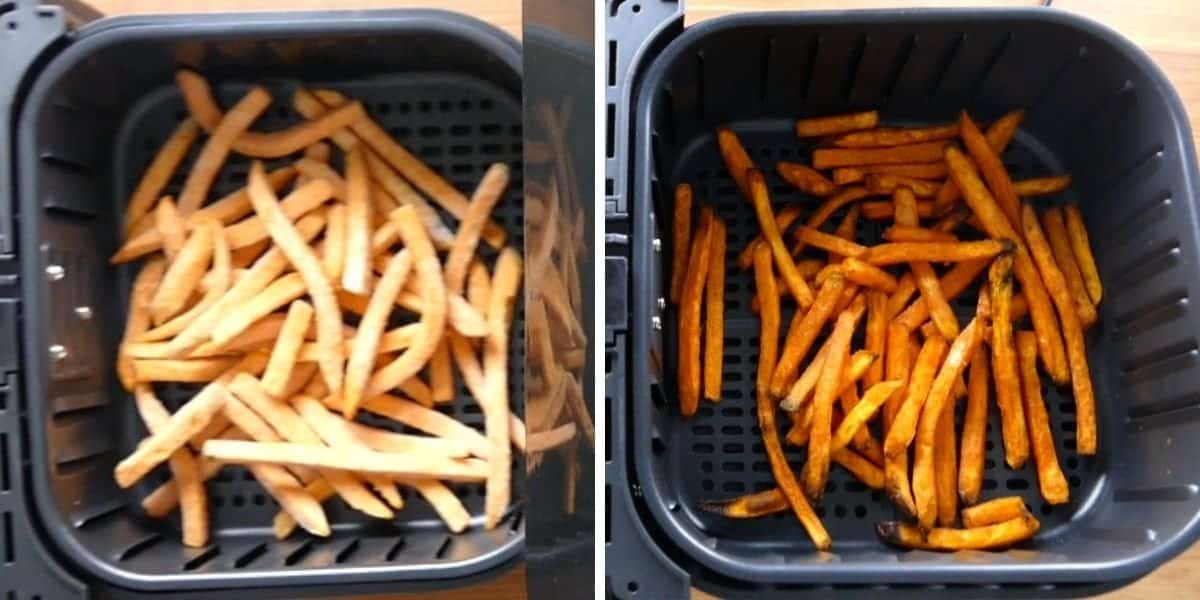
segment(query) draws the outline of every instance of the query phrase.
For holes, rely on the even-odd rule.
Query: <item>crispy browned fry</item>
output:
[[[164,272],[165,264],[161,259],[155,258],[145,263],[134,280],[129,299],[129,308],[124,331],[118,351],[116,366],[119,381],[127,391],[132,391],[136,378],[132,356],[129,352],[129,348],[139,336],[149,329],[150,321],[149,302]]]
[[[181,214],[187,216],[196,211],[204,202],[216,176],[230,152],[234,142],[269,105],[271,101],[270,94],[263,88],[255,86],[221,118],[220,122],[214,129],[194,162],[179,195],[178,206]]]
[[[183,447],[191,437],[202,430],[221,409],[226,400],[224,389],[219,383],[210,383],[188,402],[182,405],[160,429],[143,440],[129,456],[119,462],[114,470],[114,476],[118,485],[123,488],[128,488],[135,484],[155,467],[165,461],[177,450]]]
[[[919,128],[881,128],[845,134],[837,137],[832,140],[833,145],[841,147],[871,147],[904,145],[920,142],[950,139],[958,136],[959,128],[957,123],[945,124]]]
[[[883,414],[883,430],[885,437],[885,455],[884,466],[885,488],[894,505],[907,517],[914,517],[916,513],[908,475],[909,455],[907,451],[892,455],[886,455],[886,436],[890,434],[896,416],[907,393],[906,389],[910,381],[910,375],[920,351],[912,352],[909,347],[910,335],[908,330],[897,324],[891,323],[887,330],[886,371],[885,376],[890,380],[904,381],[904,385],[889,398],[884,407]]]
[[[958,335],[959,331],[957,318],[949,304],[945,294],[941,287],[936,273],[928,262],[920,261],[915,261],[910,264],[917,286],[921,291],[921,296],[929,310],[932,321],[942,336],[948,339],[952,339]]]
[[[936,492],[937,520],[938,524],[944,527],[952,526],[957,519],[958,501],[956,491],[957,463],[953,405],[944,410],[939,420],[935,436],[934,463]]]
[[[973,216],[969,207],[960,205],[952,209],[944,216],[932,225],[931,229],[938,232],[950,233],[954,231],[965,222]]]
[[[947,341],[939,335],[926,338],[916,359],[916,364],[911,372],[903,402],[889,425],[884,447],[886,456],[896,456],[905,451],[915,436],[921,411],[927,399],[939,365],[948,345]]]
[[[777,266],[783,279],[796,302],[802,307],[808,308],[814,301],[812,291],[797,270],[792,258],[783,242],[776,224],[766,184],[761,172],[753,170],[747,173],[747,181],[759,225],[776,261]]]
[[[787,205],[775,215],[776,229],[782,233],[788,229],[801,215],[801,209],[796,205]],[[752,267],[754,249],[764,242],[761,232],[738,253],[737,264],[740,269],[747,270]],[[806,277],[810,277],[802,266],[806,261],[801,260],[797,265],[797,269]]]
[[[1007,243],[994,240],[975,241],[951,243],[911,243],[905,242],[880,244],[872,247],[866,257],[867,262],[879,266],[915,261],[940,262],[958,262],[971,260],[992,258],[1006,248]]]
[[[884,486],[884,475],[882,469],[866,457],[848,448],[842,448],[833,452],[831,456],[833,462],[846,469],[868,488],[875,490],[881,490]]]
[[[783,179],[801,191],[811,195],[822,197],[829,196],[837,190],[837,186],[818,171],[803,164],[785,161],[779,161],[776,166],[777,171]]]
[[[997,156],[1002,155],[1008,144],[1024,117],[1024,111],[1019,109],[1007,113],[990,125],[984,136],[988,144]],[[961,189],[956,181],[952,178],[946,180],[939,191],[934,203],[936,213],[941,214],[962,197]]]
[[[834,230],[834,235],[846,240],[853,240],[856,235],[858,222],[861,211],[859,205],[851,205],[848,209],[842,220]]]
[[[184,118],[178,125],[160,148],[143,174],[126,205],[124,220],[125,237],[129,238],[133,232],[135,224],[147,214],[185,157],[198,135],[200,130],[196,121],[190,118]]]
[[[808,137],[818,137],[838,134],[876,127],[879,121],[878,112],[873,110],[862,112],[828,116],[798,119],[795,124],[795,130],[797,137],[803,138]]]
[[[856,318],[847,310],[839,315],[830,338],[828,354],[814,393],[811,429],[808,446],[808,457],[803,470],[804,489],[809,498],[819,501],[824,492],[827,480],[831,450],[832,432],[832,412],[842,381],[843,366],[846,362],[851,339],[855,328]]]
[[[1010,546],[1033,537],[1040,525],[1036,518],[1027,513],[1020,517],[989,526],[966,529],[934,528],[924,535],[918,526],[893,521],[877,523],[877,533],[885,542],[905,548],[948,551],[971,550],[991,550]]]
[[[207,498],[203,482],[204,478],[196,458],[188,448],[181,447],[169,456],[168,463],[173,479],[177,486],[177,499],[179,503],[181,515],[182,541],[186,547],[204,547],[209,540]],[[151,386],[147,384],[137,384],[134,390],[135,405],[148,431],[152,434],[162,429],[170,419],[170,414],[155,395]]]
[[[836,212],[846,205],[869,195],[868,191],[864,188],[856,186],[844,189],[826,199],[806,220],[804,224],[813,229],[818,229]],[[793,255],[797,255],[805,248],[805,242],[797,241],[790,250]]]
[[[262,386],[271,395],[282,398],[290,377],[292,369],[296,362],[299,349],[310,326],[313,310],[310,304],[298,299],[290,305],[284,324],[279,334],[266,370],[262,378]]]
[[[867,219],[874,220],[885,220],[893,218],[894,214],[894,204],[890,201],[872,201],[862,203],[862,216]],[[926,200],[920,200],[917,204],[918,213],[920,218],[924,219],[934,217],[934,203]]]
[[[844,278],[839,272],[826,279],[810,309],[799,319],[794,319],[786,337],[783,350],[770,380],[770,391],[775,398],[784,396],[793,382],[800,363],[804,358],[831,315],[845,283]],[[764,300],[760,296],[760,304]]]
[[[1018,373],[1017,357],[1013,339],[1010,313],[1012,302],[1012,279],[1013,257],[1007,252],[995,260],[989,270],[989,291],[993,313],[991,346],[993,376],[995,381],[997,404],[1001,418],[1002,436],[1005,447],[1006,462],[1012,469],[1020,469],[1029,456],[1029,442],[1021,396],[1021,384]]]
[[[943,179],[949,174],[943,162],[930,162],[928,163],[886,164],[878,165],[865,165],[857,167],[843,167],[835,168],[832,173],[834,183],[838,185],[846,185],[863,181],[868,174],[873,173],[896,175],[919,179]]]
[[[826,340],[800,376],[788,391],[788,395],[780,401],[780,406],[783,410],[791,412],[805,404],[814,390],[822,371],[829,350],[829,339]],[[855,353],[844,370],[842,384],[838,390],[839,394],[862,378],[868,368],[876,362],[877,355],[866,351],[860,351]],[[855,320],[855,328],[865,312],[865,300],[864,303],[854,303],[846,308]]]
[[[983,479],[985,446],[987,430],[988,404],[988,383],[991,376],[987,350],[979,348],[971,360],[968,381],[968,400],[964,416],[961,437],[961,450],[959,454],[958,496],[964,504],[970,505],[978,501]],[[939,513],[941,509],[941,500],[939,496]],[[971,527],[964,519],[964,526]]]
[[[1071,246],[1090,297],[1094,304],[1099,304],[1102,296],[1102,285],[1088,237],[1088,233],[1077,205],[1070,204],[1065,207],[1066,225]]]
[[[710,258],[705,287],[705,325],[704,338],[703,395],[707,400],[720,401],[721,395],[722,373],[723,369],[725,262],[727,229],[724,219],[717,217],[714,222],[714,228],[711,238]]]
[[[669,298],[672,303],[679,303],[685,277],[690,247],[692,200],[692,190],[690,185],[686,183],[681,183],[675,186],[673,215],[672,262]]]
[[[1029,513],[1024,500],[1018,496],[1008,496],[991,500],[962,509],[961,514],[962,523],[964,528],[974,528],[992,525],[1024,516]]]
[[[904,242],[921,243],[944,242],[953,243],[958,241],[957,237],[952,234],[936,230],[911,225],[895,224],[884,231],[882,238],[890,242]]]
[[[334,394],[341,390],[345,355],[342,345],[341,313],[331,284],[324,272],[321,263],[292,223],[283,213],[275,196],[266,182],[262,163],[256,161],[251,167],[249,183],[251,202],[271,237],[296,269],[302,279],[314,306],[317,326],[317,340],[323,349],[318,364],[325,382]]]
[[[1072,249],[1061,209],[1051,206],[1043,212],[1041,222],[1053,254],[1054,260],[1065,278],[1068,289],[1074,301],[1081,325],[1086,329],[1095,323],[1098,316],[1094,305],[1087,290]]]
[[[1015,228],[1020,222],[1019,201],[1013,187],[1012,181],[999,157],[999,152],[993,149],[965,110],[962,110],[959,119],[961,135],[966,148],[1001,209]]]
[[[785,511],[789,509],[788,502],[783,493],[777,487],[763,491],[726,500],[710,501],[700,501],[699,508],[704,511],[714,513],[729,518],[743,519],[754,518]]]
[[[801,407],[799,411],[788,413],[791,426],[786,436],[786,441],[793,446],[800,447],[807,445],[808,438],[811,427],[811,403],[807,403]]]
[[[912,479],[913,492],[919,521],[924,529],[931,528],[938,517],[935,466],[935,450],[936,436],[943,412],[952,411],[953,390],[959,381],[967,363],[982,342],[983,329],[987,326],[987,312],[981,312],[965,327],[946,353],[946,357],[929,389],[928,396],[922,408],[915,443]],[[954,483],[953,470],[947,470],[949,479],[947,497],[954,495]]]
[[[1071,180],[1070,175],[1063,175],[1048,177],[1034,178],[1012,182],[1013,188],[1017,196],[1024,197],[1028,197],[1055,194],[1065,189],[1070,186]]]
[[[938,160],[947,141],[932,141],[898,146],[875,148],[818,148],[812,152],[812,167],[819,169],[827,169],[836,167],[883,164],[895,164],[921,162],[932,162]]]
[[[712,247],[711,240],[715,226],[715,215],[709,206],[701,210],[699,223],[693,236],[686,276],[680,301],[679,320],[678,394],[681,414],[687,418],[695,413],[701,392],[701,307]]]
[[[868,251],[867,247],[831,234],[824,233],[815,228],[802,226],[796,229],[795,237],[798,241],[840,256],[856,257],[865,255]]]
[[[897,280],[884,270],[855,258],[850,257],[843,260],[840,264],[841,269],[846,279],[862,286],[872,288],[887,293],[895,292],[898,286]],[[882,307],[880,312],[882,316]]]
[[[904,381],[892,381],[882,382],[869,388],[859,401],[843,419],[833,438],[832,448],[835,452],[849,444],[857,432],[863,429],[876,412],[889,397],[902,387]]]
[[[918,197],[932,198],[937,192],[939,188],[938,184],[934,182],[905,176],[882,173],[868,173],[864,179],[864,185],[870,192],[878,194],[887,194],[895,192],[899,188],[907,188]]]
[[[731,177],[746,200],[751,201],[751,193],[747,177],[747,172],[755,167],[754,163],[745,150],[736,133],[729,128],[723,126],[717,128],[716,134],[719,150],[726,167]]]
[[[948,301],[957,298],[987,267],[989,262],[986,258],[957,263],[939,279],[939,286]],[[901,314],[896,317],[896,321],[910,330],[915,330],[931,316],[928,306],[923,298],[919,298]]]
[[[888,294],[878,289],[870,289],[865,291],[867,310],[867,320],[865,330],[864,349],[878,357],[868,369],[863,378],[863,387],[868,389],[883,380],[888,317],[886,313]]]
[[[761,305],[760,316],[761,324],[759,361],[756,373],[756,414],[772,474],[796,516],[808,533],[817,549],[828,550],[831,546],[831,539],[802,492],[794,474],[784,455],[778,436],[775,418],[775,406],[768,389],[777,352],[780,314],[778,294],[775,289],[771,252],[767,247],[760,247],[754,254],[754,268],[756,289]]]
[[[1030,313],[1038,340],[1039,353],[1047,371],[1055,382],[1065,385],[1070,379],[1062,338],[1050,299],[1022,238],[1005,216],[961,150],[951,147],[946,150],[945,157],[954,179],[962,190],[966,202],[981,221],[988,235],[995,239],[1005,239],[1013,241],[1017,248],[1014,257],[1014,271],[1023,293],[1029,303]]]
[[[1064,276],[1055,261],[1044,233],[1039,225],[1036,214],[1030,204],[1025,203],[1022,210],[1022,224],[1031,255],[1057,309],[1066,345],[1068,362],[1070,369],[1070,380],[1076,408],[1076,440],[1078,453],[1085,456],[1096,454],[1097,441],[1095,401],[1082,325],[1079,319],[1075,302],[1071,295]]]
[[[897,290],[888,296],[886,311],[886,317],[889,321],[899,315],[917,290],[915,280],[910,272],[906,272],[898,279]],[[959,263],[955,266],[965,265],[970,263]],[[924,318],[928,317],[927,311]],[[919,298],[917,302],[922,302]],[[943,291],[946,287],[944,284]]]

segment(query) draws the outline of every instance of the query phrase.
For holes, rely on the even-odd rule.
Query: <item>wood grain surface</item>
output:
[[[1095,20],[1121,33],[1146,50],[1172,83],[1183,102],[1192,124],[1193,141],[1200,147],[1200,47],[1200,3],[1195,0],[1052,0],[1053,9],[1069,11]],[[736,12],[784,10],[811,10],[926,7],[1015,6],[1035,6],[1041,3],[1031,0],[985,0],[968,2],[939,0],[910,0],[906,1],[864,0],[687,0],[685,24],[689,26],[704,20]],[[1200,598],[1200,543],[1142,579],[1120,590],[1099,596],[1105,600],[1188,600]],[[694,590],[693,600],[709,600],[713,596]]]

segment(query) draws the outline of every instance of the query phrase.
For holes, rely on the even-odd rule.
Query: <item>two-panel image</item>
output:
[[[990,3],[796,0],[0,0],[0,591],[2,600],[556,599],[1021,598],[1200,598],[1200,321],[1189,305],[1200,278],[1200,176],[1190,118],[1199,116],[1200,8],[1178,1],[1010,0]]]

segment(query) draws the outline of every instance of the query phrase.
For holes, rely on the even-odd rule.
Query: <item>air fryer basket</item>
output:
[[[171,81],[174,70],[187,65],[210,77],[224,106],[236,100],[249,83],[266,82],[276,101],[256,126],[270,130],[296,121],[289,99],[296,84],[332,87],[359,99],[386,129],[460,189],[469,193],[490,162],[507,162],[515,176],[495,214],[517,247],[522,245],[520,53],[512,39],[471,19],[434,11],[359,12],[115,19],[81,31],[76,40],[46,66],[30,93],[19,126],[21,239],[25,282],[25,363],[33,427],[34,493],[41,520],[63,554],[94,575],[118,585],[148,590],[452,578],[478,574],[516,557],[525,537],[518,503],[499,528],[484,532],[480,518],[464,534],[452,535],[418,495],[406,493],[407,505],[393,523],[372,522],[335,500],[326,503],[334,533],[327,541],[296,533],[284,542],[273,539],[269,524],[278,507],[243,468],[227,468],[208,485],[214,539],[208,548],[190,549],[179,544],[179,520],[152,521],[138,509],[141,498],[168,476],[161,468],[132,490],[119,490],[112,481],[112,468],[145,434],[129,398],[115,381],[111,364],[122,326],[133,267],[111,269],[105,261],[115,248],[125,199],[162,141],[186,111]],[[510,360],[513,404],[523,407],[523,313],[518,311]],[[475,427],[483,428],[478,404],[461,389],[458,399],[440,409]],[[243,186],[250,162],[238,156],[216,184],[215,195]],[[483,486],[459,485],[454,488],[472,514],[482,514]],[[171,409],[191,396],[195,388],[169,387],[159,390]],[[65,359],[46,358],[50,345],[64,346]],[[515,468],[514,498],[522,499],[521,468]],[[44,276],[50,265],[63,267],[62,279]],[[183,182],[180,173],[167,188],[173,194]]]
[[[1041,10],[974,11],[916,10],[730,16],[693,27],[671,42],[639,78],[632,186],[632,411],[636,475],[650,515],[667,539],[662,540],[723,580],[762,583],[1052,583],[1109,581],[1139,576],[1187,547],[1197,536],[1200,513],[1196,394],[1200,391],[1196,315],[1189,305],[1197,291],[1196,159],[1186,119],[1173,89],[1145,55],[1113,32],[1071,15]],[[1075,178],[1070,191],[1046,202],[1079,202],[1089,228],[1105,289],[1099,322],[1087,337],[1100,417],[1100,455],[1087,459],[1074,453],[1073,400],[1046,380],[1043,385],[1062,464],[1071,485],[1071,503],[1052,509],[1041,501],[1032,467],[1013,472],[1004,465],[994,409],[989,429],[984,498],[1013,494],[1024,497],[1044,524],[1036,539],[1016,550],[952,555],[891,549],[876,539],[873,524],[897,516],[884,495],[865,488],[838,467],[833,470],[820,511],[834,541],[832,553],[816,553],[801,527],[788,514],[741,522],[708,515],[697,508],[698,501],[736,496],[774,486],[755,421],[754,388],[759,321],[749,310],[753,278],[732,260],[759,229],[753,213],[738,194],[721,162],[712,133],[717,124],[730,124],[766,175],[777,206],[796,201],[810,209],[819,201],[796,192],[773,174],[777,160],[804,160],[811,148],[790,131],[795,117],[877,108],[890,125],[952,121],[962,107],[985,121],[1017,106],[1029,113],[1004,160],[1016,178],[1068,172]],[[720,404],[703,402],[695,418],[681,420],[675,399],[675,318],[673,307],[657,308],[669,273],[671,190],[679,181],[693,184],[696,201],[713,206],[728,222],[724,388]],[[859,235],[877,241],[879,225],[863,221]],[[789,451],[789,460],[798,468],[804,452]]]

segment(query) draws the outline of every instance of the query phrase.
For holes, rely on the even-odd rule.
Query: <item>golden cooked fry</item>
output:
[[[708,276],[708,263],[711,259],[711,240],[715,224],[715,216],[711,208],[706,207],[701,210],[699,223],[693,236],[686,276],[680,302],[679,316],[678,393],[681,415],[688,418],[697,410],[701,389],[701,311],[703,289]]]
[[[856,319],[848,310],[839,315],[829,339],[829,350],[813,397],[812,422],[808,446],[808,457],[803,470],[804,489],[809,499],[820,501],[826,486],[831,451],[832,431],[832,412],[842,381],[842,369],[847,360],[850,343],[855,327]]]
[[[931,228],[934,231],[948,233],[952,232],[973,216],[969,207],[960,205],[950,210],[947,214],[937,221]],[[902,241],[900,240],[888,240],[891,241]]]
[[[270,104],[272,96],[263,88],[255,86],[221,118],[195,160],[179,195],[178,206],[180,213],[186,217],[200,208],[208,194],[218,172],[231,151],[233,143]],[[196,118],[203,125],[203,120]]]
[[[1022,238],[1001,210],[961,150],[951,147],[946,150],[945,157],[955,182],[962,191],[967,204],[981,221],[988,235],[994,239],[1010,240],[1017,246],[1014,258],[1015,275],[1029,304],[1031,317],[1038,340],[1039,354],[1047,371],[1055,382],[1065,385],[1070,379],[1063,342],[1047,291],[1030,256]]]
[[[904,381],[886,381],[870,387],[860,400],[844,418],[833,437],[832,450],[836,452],[850,443],[856,433],[864,428],[868,422],[887,399],[903,386]]]
[[[669,297],[671,302],[677,304],[680,300],[683,284],[686,277],[686,271],[690,246],[692,202],[692,187],[686,183],[680,183],[675,188],[674,199],[671,279]]]
[[[818,171],[803,164],[785,161],[779,161],[776,166],[777,171],[783,179],[801,191],[814,196],[823,197],[831,195],[837,190],[837,186]]]
[[[1022,224],[1031,255],[1057,309],[1066,346],[1068,362],[1070,369],[1070,380],[1076,408],[1076,435],[1077,449],[1080,455],[1088,456],[1096,453],[1097,442],[1096,407],[1082,326],[1079,319],[1075,302],[1068,288],[1065,278],[1055,262],[1047,240],[1038,222],[1036,214],[1030,204],[1025,203],[1022,210]]]
[[[361,149],[355,148],[346,154],[345,160],[346,166],[346,210],[344,242],[344,263],[341,274],[340,287],[352,293],[364,295],[368,293],[371,271],[369,262],[370,248],[370,214],[371,208],[369,198],[370,191],[366,164]]]
[[[915,280],[910,272],[906,272],[898,279],[897,290],[888,296],[885,315],[889,321],[899,315],[917,290]],[[956,267],[967,264],[970,263],[958,263]],[[922,320],[929,317],[927,311]],[[943,285],[943,291],[947,287]],[[918,299],[918,303],[924,302]]]
[[[716,134],[719,150],[726,167],[731,177],[746,200],[750,202],[752,198],[747,176],[747,172],[755,167],[754,163],[745,150],[736,133],[727,127],[717,127]]]
[[[915,436],[921,411],[929,395],[929,391],[948,345],[947,341],[939,335],[926,338],[916,359],[916,364],[911,372],[903,402],[889,426],[884,447],[886,456],[897,456],[908,448]]]
[[[797,137],[803,138],[808,137],[817,137],[840,134],[848,132],[876,127],[879,121],[878,112],[873,110],[863,112],[829,116],[798,119],[795,123],[795,130]]]
[[[714,221],[708,269],[705,287],[705,319],[703,367],[703,396],[708,400],[719,401],[721,397],[724,343],[724,318],[725,263],[727,228],[724,220],[718,216]]]
[[[768,389],[778,346],[780,310],[778,293],[775,288],[771,251],[765,247],[759,247],[754,254],[754,269],[756,289],[761,305],[760,315],[761,323],[759,362],[756,373],[756,408],[757,418],[772,474],[796,516],[807,532],[818,550],[828,550],[831,546],[831,539],[802,492],[794,474],[784,455],[778,436],[775,418],[775,404],[772,400]]]
[[[915,443],[912,479],[912,485],[918,519],[923,529],[931,528],[938,517],[935,466],[935,453],[936,435],[944,412],[953,410],[952,395],[966,365],[982,342],[983,330],[987,325],[987,313],[981,311],[964,329],[951,345],[929,391],[928,396],[922,408]],[[947,499],[954,494],[954,484],[953,469],[947,469]]]
[[[796,302],[802,307],[808,308],[814,301],[812,291],[799,273],[781,238],[771,206],[766,184],[761,172],[754,170],[747,173],[747,183],[760,227],[776,261],[777,266],[783,279]]]
[[[454,375],[448,340],[443,338],[431,356],[429,362],[429,375],[432,401],[436,404],[454,401],[455,395]]]
[[[1068,204],[1065,209],[1066,225],[1071,246],[1090,297],[1095,304],[1099,304],[1102,296],[1102,285],[1083,220],[1077,204]]]
[[[187,225],[177,211],[174,201],[170,196],[165,196],[156,205],[153,212],[154,226],[162,241],[162,250],[168,261],[173,262],[187,239]]]
[[[840,264],[841,269],[846,279],[864,287],[869,287],[887,293],[895,292],[898,286],[897,280],[884,270],[852,257],[843,260]]]
[[[284,323],[271,354],[270,360],[262,378],[262,386],[269,393],[278,398],[282,398],[297,358],[299,349],[310,326],[313,314],[312,306],[300,299],[291,303]]]
[[[136,379],[130,347],[139,336],[149,329],[150,321],[149,302],[164,272],[165,264],[161,259],[155,258],[145,263],[134,280],[129,299],[129,308],[124,331],[119,347],[116,368],[119,380],[126,391],[132,391]]]
[[[846,469],[868,488],[878,490],[884,488],[884,475],[880,467],[861,455],[848,448],[842,448],[833,452],[831,456],[833,462]]]
[[[919,128],[881,128],[845,134],[837,137],[832,140],[833,145],[841,147],[872,147],[904,145],[921,142],[950,139],[958,136],[959,128],[957,123],[946,124]]]
[[[180,507],[181,517],[182,541],[185,546],[197,548],[208,544],[209,534],[207,497],[202,473],[196,458],[188,448],[182,447],[169,456],[168,465],[177,488],[176,497]],[[152,434],[162,429],[170,419],[170,414],[155,395],[151,386],[147,384],[136,384],[134,391],[135,405],[148,431]]]
[[[840,296],[845,283],[844,278],[839,271],[826,279],[810,309],[800,319],[794,319],[788,331],[783,350],[771,377],[769,390],[774,397],[784,397],[793,382],[799,365],[804,358],[831,315],[835,305]],[[760,303],[764,301],[760,296]]]
[[[884,243],[871,247],[865,259],[872,265],[882,266],[914,261],[941,262],[957,262],[991,258],[1003,251],[1008,244],[994,240],[949,243]]]
[[[896,323],[891,323],[887,331],[885,376],[890,380],[898,380],[906,383],[889,398],[884,407],[883,418],[885,441],[885,453],[884,468],[885,488],[889,497],[900,512],[907,517],[915,517],[916,511],[908,475],[909,455],[907,451],[891,455],[886,454],[886,438],[894,427],[895,418],[902,405],[906,393],[906,386],[910,385],[910,375],[920,352],[911,352],[909,346],[910,336],[909,331]]]
[[[1013,469],[1020,469],[1029,456],[1029,442],[1021,396],[1021,383],[1018,372],[1018,365],[1011,324],[1013,319],[1010,315],[1012,302],[1012,279],[1013,257],[1007,253],[997,258],[989,269],[989,292],[993,314],[991,348],[993,377],[995,381],[997,406],[1001,417],[1001,431],[1005,449],[1006,463]]]
[[[776,229],[782,233],[787,230],[801,215],[801,209],[795,205],[787,205],[775,215]],[[752,267],[753,253],[757,246],[765,243],[760,233],[739,252],[737,259],[737,266],[742,270],[747,270]],[[803,260],[797,263],[797,268],[804,276],[806,272],[802,266]]]
[[[196,121],[190,118],[185,118],[176,127],[158,151],[146,169],[126,204],[124,220],[124,232],[127,239],[131,237],[136,223],[148,214],[199,134],[200,130]]]
[[[818,148],[812,152],[812,167],[819,169],[826,169],[838,167],[885,164],[895,164],[921,162],[932,162],[938,160],[948,142],[942,141],[932,141],[898,146],[875,148]]]
[[[843,239],[852,241],[856,235],[858,222],[861,210],[858,205],[851,205],[848,209],[842,220],[834,230],[834,235]]]
[[[868,173],[864,179],[864,185],[870,192],[878,194],[890,194],[901,188],[906,188],[919,197],[929,198],[934,196],[940,187],[934,182],[905,176],[882,173]]]
[[[965,110],[962,110],[959,119],[961,135],[966,148],[1001,209],[1015,228],[1020,222],[1019,201],[1013,187],[1012,181],[999,157],[999,153],[993,149]]]
[[[984,136],[988,144],[997,156],[1002,155],[1005,149],[1024,117],[1024,111],[1019,109],[1005,114],[990,125]],[[939,191],[934,203],[936,213],[941,214],[962,197],[961,190],[957,181],[952,178],[946,180]]]
[[[867,254],[869,248],[837,236],[824,233],[814,228],[806,226],[800,226],[795,233],[795,237],[798,241],[843,257],[859,257]]]
[[[326,226],[324,232],[324,239],[321,245],[321,258],[325,273],[330,282],[342,286],[341,282],[346,261],[347,209],[345,204],[339,203],[333,203],[326,212]]]
[[[952,243],[960,241],[952,234],[933,229],[929,229],[911,225],[895,224],[884,231],[882,238],[890,242],[905,242],[922,243],[943,242]]]
[[[834,183],[840,186],[863,181],[869,173],[875,173],[895,175],[918,179],[943,179],[949,175],[944,162],[928,162],[926,163],[914,163],[867,165],[855,167],[841,167],[833,169],[832,174]]]
[[[957,480],[958,496],[964,504],[973,504],[978,501],[983,479],[988,413],[988,383],[991,376],[987,350],[979,348],[970,362],[968,381],[968,400],[964,416],[960,444],[958,482]],[[939,495],[939,514],[941,511],[941,499]],[[970,527],[964,520],[964,525]]]
[[[956,492],[957,464],[954,416],[953,406],[949,406],[941,415],[935,436],[934,463],[936,493],[937,519],[938,524],[944,527],[952,526],[957,518],[958,500]]]
[[[698,507],[704,511],[717,514],[729,518],[741,519],[754,518],[785,511],[789,509],[788,501],[782,492],[777,488],[773,488],[764,491],[737,497],[732,499],[716,501],[701,501]]]
[[[894,215],[894,204],[890,201],[873,201],[861,203],[862,217],[872,220],[883,220],[892,219]],[[920,218],[925,219],[935,216],[934,203],[926,200],[920,200],[917,204],[918,213]]]
[[[974,528],[992,525],[1021,517],[1029,513],[1024,500],[1018,496],[1008,496],[991,500],[965,508],[961,512],[962,523],[964,528]]]
[[[885,355],[888,317],[886,313],[888,294],[878,289],[866,290],[867,320],[865,330],[864,349],[877,357],[865,373],[863,379],[864,388],[868,389],[883,380],[885,361]]]
[[[825,200],[822,204],[805,222],[806,226],[813,229],[819,229],[837,210],[870,194],[865,188],[855,186],[844,189]],[[791,249],[792,255],[797,255],[804,249],[805,245],[804,241],[798,241]]]
[[[1070,175],[1048,177],[1027,179],[1013,182],[1014,191],[1018,197],[1028,197],[1053,194],[1060,192],[1070,186],[1071,180]]]
[[[973,550],[992,550],[1010,546],[1033,537],[1040,525],[1036,518],[1027,513],[1020,517],[989,526],[966,529],[934,528],[923,534],[918,526],[895,522],[882,522],[877,525],[877,533],[885,542],[905,548],[948,551]]]
[[[781,400],[780,407],[786,411],[793,412],[806,403],[815,388],[822,371],[828,352],[829,340],[828,337],[801,375],[791,387],[786,397]],[[866,351],[859,351],[854,354],[844,370],[842,383],[838,390],[839,394],[862,378],[869,367],[876,362],[877,355]],[[865,311],[865,300],[864,303],[853,303],[847,309],[855,320],[855,327]]]
[[[1061,209],[1051,206],[1043,212],[1041,221],[1055,261],[1063,275],[1075,304],[1081,325],[1086,329],[1095,323],[1098,317],[1095,306],[1088,293],[1072,249]]]
[[[990,262],[987,258],[957,263],[939,279],[938,284],[947,301],[953,300],[963,293],[976,277],[986,269]],[[930,317],[930,311],[924,298],[918,298],[915,302],[896,317],[896,321],[911,331],[916,329]]]

